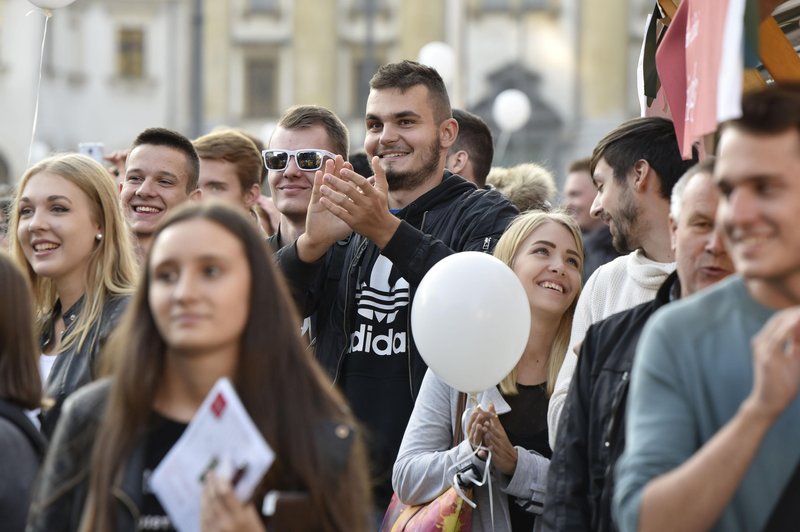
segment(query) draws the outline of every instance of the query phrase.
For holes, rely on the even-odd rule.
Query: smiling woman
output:
[[[492,485],[472,486],[477,507],[473,512],[472,530],[536,530],[537,515],[542,512],[550,455],[546,415],[550,395],[567,348],[574,310],[581,288],[583,249],[580,230],[574,220],[564,211],[545,212],[529,211],[514,220],[498,242],[494,254],[514,271],[524,287],[531,310],[531,327],[527,345],[519,361],[511,372],[500,384],[477,395],[477,406],[470,406],[462,418],[457,417],[458,393],[429,371],[426,375],[404,436],[393,471],[393,486],[399,498],[406,504],[421,504],[436,498],[465,464],[477,469],[479,478],[484,467],[491,467]],[[452,442],[453,428],[459,423],[463,423],[465,439],[461,442]],[[479,449],[478,456],[485,460],[487,451],[491,452],[491,461],[473,460],[474,449]],[[486,352],[489,361],[492,353]]]
[[[42,432],[52,435],[64,398],[95,378],[98,354],[107,336],[119,319],[135,281],[136,270],[131,241],[119,207],[114,181],[101,165],[88,157],[76,154],[64,154],[45,159],[28,170],[19,183],[11,215],[11,255],[26,274],[34,290],[34,305],[42,353],[41,362],[42,377],[46,384],[46,401],[51,405],[42,412]]]

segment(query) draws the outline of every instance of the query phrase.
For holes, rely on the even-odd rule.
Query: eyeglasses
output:
[[[262,153],[265,165],[268,170],[277,171],[284,170],[287,166],[290,158],[294,156],[298,169],[305,171],[314,171],[319,170],[322,166],[326,157],[333,159],[336,155],[326,150],[309,148],[310,149],[288,150],[264,150]]]

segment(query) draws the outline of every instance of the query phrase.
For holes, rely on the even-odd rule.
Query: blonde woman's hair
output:
[[[565,227],[572,235],[578,252],[580,256],[580,269],[583,265],[584,251],[580,228],[570,215],[564,210],[558,209],[550,212],[538,211],[530,211],[522,214],[513,220],[499,240],[494,251],[494,256],[513,268],[515,258],[521,246],[531,233],[545,224],[550,222],[557,223]],[[547,392],[548,398],[553,392],[556,379],[569,345],[573,316],[582,287],[579,280],[578,290],[573,301],[560,320],[550,352],[547,364]],[[517,372],[516,367],[501,382],[499,386],[502,393],[506,395],[514,395],[518,393],[516,383]]]
[[[19,204],[22,193],[30,179],[35,175],[44,172],[54,174],[77,186],[89,199],[92,220],[99,225],[102,236],[86,259],[88,265],[82,309],[75,324],[62,340],[60,349],[65,350],[77,344],[79,350],[85,341],[93,324],[100,319],[104,305],[110,296],[131,294],[136,283],[137,267],[130,230],[123,217],[114,180],[99,163],[84,155],[71,153],[56,155],[39,162],[27,170],[18,184],[14,200],[9,229],[11,256],[23,270],[33,289],[37,334],[43,333],[58,296],[52,279],[37,275],[26,259],[17,235],[19,223]]]

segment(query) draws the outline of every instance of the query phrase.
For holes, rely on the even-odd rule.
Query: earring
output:
[[[103,237],[103,234],[101,233],[97,233],[95,237],[97,241],[101,241]]]

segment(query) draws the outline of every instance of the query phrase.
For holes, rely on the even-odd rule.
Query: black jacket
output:
[[[655,299],[609,317],[590,326],[585,336],[559,426],[557,444],[551,459],[543,518],[545,530],[606,532],[617,530],[610,514],[614,485],[614,467],[625,446],[625,414],[630,372],[639,338],[644,326],[654,312],[672,299],[671,294],[680,294],[677,273],[673,272],[660,287]]]
[[[77,344],[58,354],[48,377],[45,396],[53,401],[53,405],[41,413],[42,431],[47,437],[52,437],[64,400],[77,389],[93,381],[97,375],[99,355],[108,337],[115,328],[127,306],[129,296],[112,296],[106,301],[99,320],[93,324],[85,341],[79,349]],[[72,329],[83,307],[83,297],[82,297],[63,314],[67,332]],[[50,342],[54,332],[51,319],[51,325],[43,336],[41,343],[44,348]],[[61,311],[59,301],[53,311],[53,319]]]
[[[446,171],[442,182],[396,214],[403,221],[383,251],[363,236],[355,234],[333,245],[322,259],[310,265],[299,260],[295,243],[278,250],[276,257],[289,282],[294,297],[302,316],[317,314],[315,351],[318,359],[334,381],[338,378],[349,341],[356,307],[355,296],[357,285],[371,270],[373,264],[381,253],[390,260],[409,285],[411,302],[416,288],[429,269],[440,260],[455,252],[472,250],[491,252],[510,221],[519,211],[497,191],[479,190],[459,176]],[[427,367],[410,339],[408,345],[409,389],[412,398],[416,397]],[[410,322],[406,328],[411,338]]]

